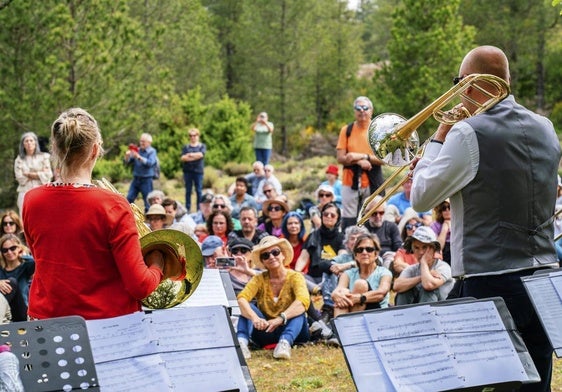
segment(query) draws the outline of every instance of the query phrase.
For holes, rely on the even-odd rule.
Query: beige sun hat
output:
[[[273,236],[267,236],[260,240],[259,244],[254,247],[251,254],[251,258],[255,267],[261,269],[265,269],[265,268],[260,258],[260,254],[261,254],[263,250],[270,248],[274,246],[278,246],[282,252],[285,258],[284,261],[284,265],[288,267],[292,261],[294,253],[291,245],[286,239]]]
[[[167,226],[171,225],[174,219],[174,216],[170,214],[167,214],[163,206],[159,204],[153,204],[146,213],[145,216],[148,219],[149,216],[164,216],[165,220],[165,225]]]
[[[272,204],[277,204],[282,206],[286,214],[287,213],[291,210],[288,204],[284,201],[282,196],[277,196],[276,198],[270,199],[265,200],[262,205],[262,210],[264,215],[268,216],[268,210],[267,212],[268,207]]]

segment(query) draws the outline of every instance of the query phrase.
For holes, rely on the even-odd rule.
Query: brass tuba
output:
[[[371,121],[368,132],[368,142],[375,155],[386,164],[390,166],[397,166],[398,168],[378,189],[365,200],[359,213],[357,223],[359,225],[363,225],[380,205],[384,203],[409,178],[405,175],[375,206],[365,213],[367,207],[375,197],[385,190],[388,185],[401,173],[405,170],[416,156],[421,155],[426,144],[430,139],[426,140],[421,147],[416,129],[432,115],[439,123],[451,125],[468,117],[476,115],[489,109],[509,95],[510,88],[506,81],[494,75],[486,74],[472,74],[467,76],[428,106],[408,120],[396,114],[386,113],[378,116]],[[461,98],[476,106],[476,110],[472,114],[465,108],[458,105],[448,110],[444,110],[453,100]],[[465,93],[467,89],[472,87],[488,98],[482,103],[474,100]]]
[[[140,237],[140,242],[143,256],[153,250],[160,250],[165,255],[165,278],[149,296],[142,300],[143,306],[150,309],[161,309],[173,307],[187,300],[193,293],[201,281],[203,270],[203,257],[199,245],[188,235],[178,230],[170,229],[151,231],[144,222],[144,214],[136,204],[130,203],[135,219],[136,226]],[[109,181],[104,178],[96,181],[98,187],[119,193]]]

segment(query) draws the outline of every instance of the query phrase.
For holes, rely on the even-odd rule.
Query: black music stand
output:
[[[85,320],[77,315],[59,318],[13,323],[0,325],[0,344],[5,344],[11,346],[11,351],[17,356],[20,366],[20,375],[25,390],[37,392],[82,390],[93,391],[99,391],[99,385]]]
[[[403,381],[403,385],[414,385],[416,391],[488,391],[515,391],[524,383],[538,382],[540,378],[534,364],[502,298],[495,297],[479,300],[464,298],[440,302],[400,306],[341,315],[331,322],[337,332],[349,370],[359,392],[372,390],[372,385],[378,385],[377,390],[386,392],[409,389],[396,384]],[[474,353],[477,359],[480,351],[490,367],[500,367],[509,361],[521,369],[515,374],[505,375],[486,368],[489,378],[483,377],[477,360],[467,358]],[[406,348],[402,361],[386,356],[382,347],[387,347],[388,352],[394,353]],[[414,361],[414,357],[428,367],[417,373],[410,361]],[[501,342],[497,353],[483,343],[488,340]],[[425,312],[421,319],[410,318],[405,314],[410,310]],[[441,374],[453,380],[452,384],[441,383]],[[445,351],[432,344],[437,341],[444,341]],[[395,368],[407,369],[397,377]],[[483,327],[471,329],[470,325],[479,325]],[[456,385],[440,388],[435,385]],[[444,369],[450,369],[435,375],[429,373],[437,373]],[[467,342],[462,341],[464,336],[468,337]],[[397,323],[387,323],[390,319]],[[438,326],[434,330],[428,326]],[[502,333],[504,338],[497,339]],[[487,325],[493,326],[486,330]]]

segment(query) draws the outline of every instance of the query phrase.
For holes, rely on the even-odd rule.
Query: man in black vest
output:
[[[533,274],[536,269],[558,267],[553,240],[552,216],[555,208],[558,163],[561,155],[559,142],[551,122],[516,103],[513,96],[509,95],[487,111],[450,126],[440,125],[434,137],[427,147],[423,158],[413,164],[412,206],[419,211],[428,210],[450,196],[451,209],[451,258],[453,275],[462,281],[457,290],[461,297],[487,298],[497,296],[503,297],[540,374],[541,382],[523,385],[522,391],[549,391],[552,371],[552,349],[521,281],[521,276]],[[500,49],[490,46],[481,46],[470,51],[462,61],[456,83],[471,74],[491,74],[511,83],[507,57]],[[487,97],[477,88],[469,86],[461,103],[472,114],[476,109],[474,102],[483,103]],[[478,82],[480,87],[493,91],[493,87],[487,82]]]

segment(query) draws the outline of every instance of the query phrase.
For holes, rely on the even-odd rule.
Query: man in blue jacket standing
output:
[[[142,194],[145,208],[145,212],[148,211],[149,205],[147,197],[149,193],[153,190],[153,180],[157,163],[157,150],[151,147],[152,137],[149,133],[143,133],[140,138],[140,147],[131,145],[125,154],[125,164],[133,164],[133,177],[127,197],[128,202],[133,204],[139,192]]]

